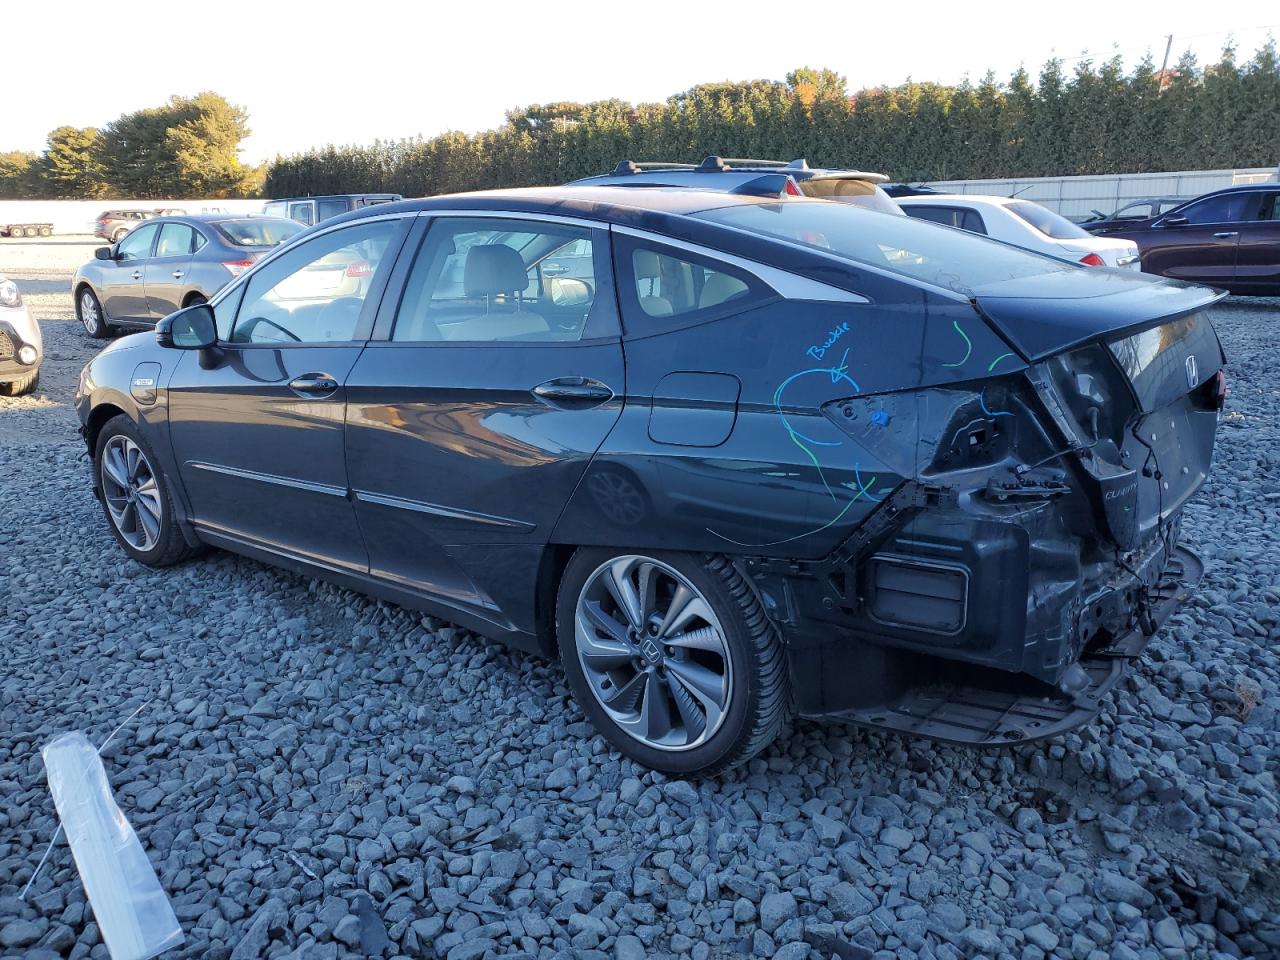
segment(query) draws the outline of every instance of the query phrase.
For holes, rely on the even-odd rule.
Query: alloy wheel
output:
[[[161,495],[154,470],[140,447],[127,436],[117,435],[109,440],[102,450],[100,477],[107,510],[118,533],[133,548],[144,553],[154,548],[159,539],[163,517]]]
[[[732,665],[723,628],[707,600],[691,583],[670,566],[649,557],[626,554],[601,565],[587,579],[579,595],[575,613],[575,643],[580,664],[593,696],[619,729],[651,748],[667,751],[689,750],[708,741],[723,724],[733,693]]]
[[[80,314],[82,323],[89,334],[97,336],[101,323],[100,311],[95,297],[90,291],[86,290],[81,293],[80,300]]]

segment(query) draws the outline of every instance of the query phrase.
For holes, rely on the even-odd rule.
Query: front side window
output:
[[[190,226],[179,223],[167,223],[162,225],[155,253],[156,258],[176,257],[189,255],[193,252],[195,232]]]
[[[117,260],[122,261],[129,261],[147,258],[150,254],[153,241],[159,228],[155,225],[147,225],[130,232],[119,244],[117,251]]]
[[[1280,193],[1268,193],[1263,196],[1257,215],[1253,219],[1260,221],[1280,221]]]
[[[285,253],[249,279],[230,339],[232,343],[279,344],[348,342],[353,340],[369,292],[386,258],[387,250],[399,228],[398,221],[381,221],[351,226],[320,236]]]
[[[1243,220],[1249,196],[1244,193],[1230,193],[1210,197],[1198,202],[1190,204],[1178,211],[1180,215],[1186,217],[1189,224],[1233,223]]]
[[[602,232],[579,226],[520,219],[439,217],[432,223],[409,276],[392,335],[393,341],[416,342],[574,341],[609,334],[614,323],[608,277],[607,243],[601,241]]]

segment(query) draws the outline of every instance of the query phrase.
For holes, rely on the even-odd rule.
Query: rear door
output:
[[[106,262],[108,268],[103,270],[102,288],[99,292],[103,308],[107,316],[113,320],[134,323],[150,322],[150,312],[146,301],[145,278],[146,265],[151,256],[159,231],[159,224],[145,224],[130,232],[116,246],[114,259]]]
[[[161,224],[154,253],[143,268],[149,317],[155,322],[180,308],[182,294],[188,283],[187,278],[198,240],[204,239],[191,225],[178,222],[166,222]]]
[[[1239,224],[1239,235],[1235,279],[1232,287],[1246,293],[1280,294],[1280,190],[1258,192],[1256,205],[1248,214],[1248,219]]]
[[[571,220],[478,215],[432,217],[409,268],[399,303],[385,308],[378,330],[347,379],[347,460],[354,503],[369,551],[372,574],[477,612],[511,609],[516,628],[532,630],[533,622],[521,623],[544,544],[590,460],[617,419],[622,406],[624,369],[606,230]]]
[[[1144,271],[1172,278],[1227,287],[1234,281],[1240,227],[1251,196],[1246,192],[1229,192],[1210,196],[1188,204],[1155,221],[1143,237],[1138,237]]]

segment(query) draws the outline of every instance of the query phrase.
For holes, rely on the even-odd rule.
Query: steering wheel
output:
[[[286,337],[294,342],[302,342],[301,338],[286,328],[274,321],[264,317],[254,317],[245,324],[245,337],[248,342],[253,342],[253,333],[257,329],[258,325],[265,324],[276,329]]]

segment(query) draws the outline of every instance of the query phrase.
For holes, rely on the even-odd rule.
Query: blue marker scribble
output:
[[[988,417],[1013,416],[1014,414],[1008,411],[994,411],[989,410],[985,402],[985,388],[979,396],[979,402],[982,410]]]

